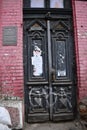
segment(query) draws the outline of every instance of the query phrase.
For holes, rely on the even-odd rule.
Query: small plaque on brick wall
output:
[[[4,27],[3,30],[3,45],[9,45],[10,46],[18,44],[17,43],[17,26],[6,26],[8,27]]]

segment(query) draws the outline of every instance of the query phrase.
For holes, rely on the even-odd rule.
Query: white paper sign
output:
[[[34,51],[33,52],[33,56],[31,57],[33,68],[33,75],[36,76],[40,76],[43,72],[43,62],[41,54],[41,49],[40,48],[36,46]]]

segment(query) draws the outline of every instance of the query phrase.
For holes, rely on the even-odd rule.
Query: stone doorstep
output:
[[[87,130],[87,129],[85,129],[85,128],[79,121],[75,120],[74,121],[70,121],[60,122],[54,123],[50,122],[46,123],[37,123],[29,124],[25,123],[24,130],[83,130]]]
[[[10,100],[2,100],[4,101],[0,101],[0,106],[4,106],[8,111],[10,115],[12,123],[12,127],[14,130],[17,129],[23,129],[23,101],[16,101],[12,100],[14,101]]]

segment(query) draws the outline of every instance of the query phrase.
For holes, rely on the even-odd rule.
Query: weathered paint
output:
[[[23,18],[22,9],[22,0],[0,0],[1,11],[0,15],[1,13],[0,27],[1,25],[0,32],[0,64],[0,79],[1,83],[0,87],[2,87],[2,94],[5,96],[14,96],[22,98],[23,96],[23,87],[24,89],[23,81],[24,83],[23,76],[23,30],[23,21],[22,16]],[[11,26],[16,26],[17,28],[17,45],[13,46],[3,46],[3,29],[4,27],[8,27]]]
[[[23,10],[23,4],[22,0],[0,0],[0,90],[2,90],[2,96],[7,97],[19,99],[19,98],[23,99],[24,97],[23,92],[24,94],[24,84],[23,65]],[[78,1],[72,0],[73,13],[74,31],[75,44],[76,56],[77,72],[77,76],[78,98],[80,99],[86,96],[87,96],[87,1]],[[18,30],[17,35],[17,45],[15,46],[3,46],[3,27],[7,27],[8,26],[17,26]]]

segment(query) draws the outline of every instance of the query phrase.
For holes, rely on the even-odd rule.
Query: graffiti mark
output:
[[[47,88],[42,88],[36,87],[38,88],[31,88],[31,90],[29,92],[29,98],[30,106],[31,104],[33,108],[34,107],[38,106],[43,107],[43,102],[45,101],[46,104],[49,108],[49,106],[53,106],[58,103],[58,100],[64,107],[68,108],[66,107],[72,108],[71,99],[71,93],[70,92],[66,92],[66,90],[62,87],[58,88],[60,89],[55,92],[50,92],[49,94],[49,89]],[[54,101],[50,102],[50,96],[52,96],[53,100]]]

